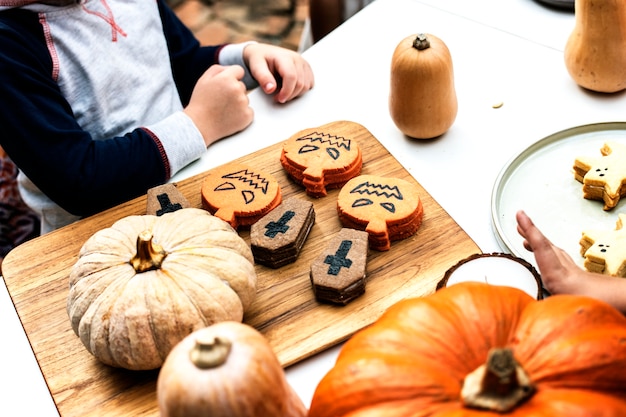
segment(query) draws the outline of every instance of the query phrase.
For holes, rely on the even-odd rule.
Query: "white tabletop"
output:
[[[276,105],[258,90],[249,95],[256,115],[252,125],[243,132],[213,145],[205,156],[172,179],[180,180],[287,138],[300,130],[338,120],[350,120],[365,125],[485,252],[502,251],[492,230],[490,209],[492,188],[498,174],[511,158],[534,142],[557,131],[584,124],[611,121],[623,121],[626,117],[626,94],[600,95],[584,91],[571,80],[564,65],[563,48],[575,21],[573,14],[548,8],[532,0],[377,0],[304,53],[316,73],[316,86],[309,94],[285,106]],[[419,32],[432,33],[445,41],[452,54],[459,111],[454,124],[446,134],[436,140],[424,141],[409,140],[399,132],[390,118],[387,105],[391,56],[396,45],[404,37]],[[58,415],[4,285],[0,285],[0,331],[3,335],[0,347],[0,415],[49,416]],[[318,382],[331,367],[340,347],[334,347],[287,369],[287,378],[308,406]],[[502,102],[500,109],[492,106]]]

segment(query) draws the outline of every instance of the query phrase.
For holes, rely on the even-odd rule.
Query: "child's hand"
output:
[[[570,256],[563,250],[551,243],[533,223],[523,211],[519,211],[516,215],[518,225],[517,230],[524,239],[524,247],[533,252],[545,288],[552,294],[576,294],[589,296],[609,303],[626,315],[626,279],[602,274],[589,272],[578,266]]]
[[[237,66],[224,67],[219,65],[213,65],[202,75],[195,86],[189,104],[183,111],[189,116],[200,131],[207,146],[216,141],[245,129],[253,121],[254,113],[250,106],[246,88],[242,80],[244,73],[243,67]]]
[[[523,211],[519,211],[516,215],[518,233],[524,238],[523,244],[525,248],[533,253],[542,278],[544,287],[552,294],[567,293],[575,294],[585,293],[586,277],[589,273],[580,268],[566,252],[552,243],[534,224],[530,218]]]
[[[275,94],[275,100],[280,103],[284,103],[302,95],[312,88],[314,84],[314,78],[312,70],[308,62],[299,53],[281,47],[264,44],[253,43],[245,47],[243,54],[244,60],[251,73],[266,94]]]

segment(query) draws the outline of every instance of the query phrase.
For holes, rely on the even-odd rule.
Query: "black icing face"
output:
[[[269,181],[261,175],[254,172],[247,170],[241,170],[226,174],[221,177],[224,181],[219,183],[214,189],[214,191],[223,194],[220,198],[227,199],[233,199],[238,202],[240,201],[247,205],[252,204],[257,197],[263,197],[268,193]]]
[[[332,136],[322,133],[313,133],[297,139],[297,141],[302,144],[298,150],[298,154],[302,155],[314,153],[318,153],[325,156],[319,158],[329,158],[333,161],[339,161],[345,152],[349,152],[351,148],[351,141],[348,139]]]
[[[367,181],[360,183],[350,190],[350,194],[356,196],[351,205],[352,208],[357,209],[363,207],[369,207],[378,215],[384,218],[396,213],[397,205],[402,203],[404,199],[401,190],[396,186],[392,186],[385,184],[379,184]]]

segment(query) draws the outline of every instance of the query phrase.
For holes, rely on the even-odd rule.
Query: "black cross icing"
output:
[[[170,199],[168,194],[165,193],[157,195],[157,199],[162,209],[157,210],[156,213],[157,216],[161,216],[162,214],[169,213],[173,212],[177,210],[182,209],[182,205],[178,203],[172,203]]]
[[[350,268],[352,264],[352,260],[348,259],[346,257],[351,248],[352,244],[352,240],[343,240],[335,254],[336,255],[329,255],[325,258],[324,263],[329,265],[328,271],[328,275],[332,275],[336,276],[339,274],[341,267]]]
[[[272,238],[276,237],[277,233],[286,233],[289,228],[287,224],[295,215],[294,211],[289,210],[285,212],[277,222],[272,221],[266,224],[265,228],[266,228],[265,236]]]

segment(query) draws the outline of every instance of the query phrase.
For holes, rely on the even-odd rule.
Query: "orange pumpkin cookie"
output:
[[[339,194],[337,207],[340,221],[344,226],[368,232],[370,248],[381,251],[390,250],[391,242],[407,238],[415,234],[421,225],[423,217],[423,206],[416,187],[407,181],[397,178],[389,178],[370,175],[361,175],[351,180],[343,186]]]
[[[220,167],[210,170],[203,182],[201,190],[202,202],[204,208],[216,216],[227,222],[235,229],[241,226],[250,226],[282,202],[282,193],[277,181],[271,174],[240,164],[227,164]]]
[[[581,250],[581,255],[585,257],[584,267],[589,271],[613,276],[626,277],[626,228],[623,227],[626,222],[626,214],[623,213],[618,215],[618,219],[615,230],[610,231],[602,230],[587,230],[583,232],[580,242]]]
[[[574,160],[574,174],[576,179],[583,184],[583,197],[592,200],[599,200],[604,202],[604,210],[610,210],[616,206],[622,196],[626,196],[626,145],[619,143],[608,141],[600,150],[602,156],[595,157],[589,156],[580,156]]]
[[[362,151],[353,137],[370,133],[362,126],[352,122],[334,122],[317,128],[303,130],[294,135],[283,144],[280,161],[284,169],[293,180],[304,186],[308,195],[318,198],[327,195],[327,189],[341,188],[346,182],[360,173],[362,165]]]

